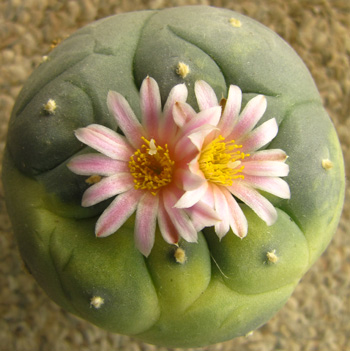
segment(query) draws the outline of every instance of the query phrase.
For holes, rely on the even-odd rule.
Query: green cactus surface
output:
[[[302,61],[289,45],[269,29],[249,18],[228,10],[203,6],[195,6],[120,14],[97,21],[79,30],[57,46],[31,75],[18,97],[10,121],[3,167],[3,180],[7,206],[22,258],[35,279],[53,300],[68,311],[109,331],[130,335],[146,342],[169,347],[198,347],[223,341],[246,334],[265,323],[283,306],[304,274],[327,247],[336,229],[342,208],[344,195],[344,165],[338,138],[310,74]],[[280,148],[287,153],[290,172],[286,179],[291,189],[291,198],[287,200],[264,194],[278,210],[278,221],[269,227],[250,208],[241,204],[249,224],[248,234],[243,240],[229,233],[220,241],[211,227],[198,233],[198,243],[179,242],[179,247],[166,243],[158,232],[150,255],[146,258],[134,247],[134,217],[130,218],[117,233],[105,238],[96,238],[94,230],[97,219],[110,201],[86,208],[81,207],[82,194],[87,188],[86,177],[76,175],[67,168],[67,162],[74,156],[88,152],[88,148],[76,139],[73,131],[95,122],[118,131],[115,120],[109,113],[106,102],[108,91],[117,91],[126,98],[136,115],[140,117],[139,90],[145,76],[153,77],[159,85],[163,104],[172,87],[179,83],[185,83],[189,92],[188,103],[198,110],[193,87],[196,80],[204,80],[212,86],[219,100],[226,97],[230,84],[238,85],[243,93],[243,105],[258,93],[267,97],[267,109],[260,123],[276,117],[280,132],[267,148]],[[191,68],[189,72],[180,72],[179,63]]]

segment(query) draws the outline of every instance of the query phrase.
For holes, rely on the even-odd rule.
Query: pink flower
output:
[[[182,124],[176,123],[173,111],[177,105],[185,103],[188,93],[185,85],[177,85],[171,91],[162,112],[159,88],[155,80],[148,77],[143,81],[140,92],[141,123],[137,118],[125,98],[117,92],[109,92],[107,102],[110,112],[115,118],[124,135],[119,134],[101,125],[93,124],[75,131],[77,139],[99,152],[80,155],[72,159],[67,166],[76,174],[88,176],[95,175],[103,176],[101,180],[87,189],[83,195],[82,206],[91,206],[112,197],[116,197],[98,219],[95,230],[97,237],[104,237],[116,232],[136,210],[135,233],[136,247],[147,257],[153,246],[157,224],[163,237],[168,243],[176,244],[181,237],[190,242],[197,242],[197,232],[205,226],[211,226],[220,220],[217,214],[210,206],[200,201],[185,209],[173,207],[184,192],[178,185],[191,183],[192,173],[188,171],[188,164],[198,152],[187,136],[202,126],[216,124],[220,119],[221,107],[215,106],[199,113],[194,122],[189,120]]]
[[[214,225],[216,232],[220,239],[231,229],[238,236],[242,238],[247,234],[248,224],[244,214],[236,200],[236,197],[250,207],[262,219],[270,226],[277,220],[277,212],[275,208],[258,190],[267,192],[284,199],[290,198],[290,190],[288,184],[280,178],[288,175],[289,167],[285,162],[287,157],[284,151],[277,149],[258,150],[267,144],[277,135],[278,125],[274,118],[267,121],[255,128],[265,111],[267,106],[266,97],[259,95],[251,99],[240,114],[242,95],[240,88],[236,86],[230,86],[227,100],[222,100],[223,109],[221,118],[216,123],[191,133],[189,137],[198,152],[189,163],[189,168],[192,173],[191,184],[183,184],[185,193],[176,204],[175,208],[186,208],[194,206],[200,200],[205,202],[220,214],[221,220]],[[208,111],[219,104],[213,89],[206,82],[198,81],[195,86],[195,91],[198,104],[201,111]],[[185,121],[195,118],[195,112],[186,104],[182,102],[175,112],[176,118]]]

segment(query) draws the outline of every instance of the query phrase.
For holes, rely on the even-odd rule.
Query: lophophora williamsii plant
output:
[[[108,17],[84,27],[57,46],[34,72],[19,95],[10,121],[3,167],[3,179],[8,210],[23,261],[40,285],[54,301],[67,310],[109,331],[130,335],[146,342],[172,347],[197,347],[219,342],[248,333],[263,324],[283,306],[300,279],[325,249],[337,227],[344,196],[344,172],[342,155],[337,136],[309,72],[294,51],[277,35],[257,22],[230,10],[197,6],[129,13]]]

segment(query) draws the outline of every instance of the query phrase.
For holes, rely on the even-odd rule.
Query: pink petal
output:
[[[195,190],[187,191],[182,196],[176,203],[173,207],[180,208],[187,208],[191,207],[196,204],[200,200],[207,190],[208,186],[208,182],[204,182],[203,184],[196,189]]]
[[[161,232],[162,236],[167,243],[172,244],[176,244],[179,240],[179,235],[176,228],[175,227],[168,214],[164,207],[164,205],[162,199],[159,203],[158,216],[158,225]]]
[[[212,131],[216,129],[215,125],[219,122],[221,111],[221,107],[215,107],[201,112],[182,127],[178,142],[176,144],[175,150],[175,154],[181,159],[185,158],[188,154],[192,154],[196,149],[200,150],[203,144],[204,140]],[[191,147],[195,145],[195,149]]]
[[[188,134],[184,135],[177,143],[174,151],[178,158],[180,160],[190,155],[192,156],[202,149],[205,140],[208,135],[217,129],[216,127],[209,124],[206,124],[192,131]]]
[[[209,227],[215,225],[222,220],[221,219],[221,218],[217,212],[211,207],[202,201],[200,201],[190,208],[186,209],[186,211],[190,216],[192,222],[197,232],[202,230],[205,227]]]
[[[154,244],[155,236],[156,225],[156,221],[158,209],[159,197],[154,195],[150,192],[145,192],[145,193],[140,200],[136,210],[135,231],[135,245],[143,255],[147,257],[149,255]]]
[[[141,86],[140,93],[140,104],[143,118],[142,123],[148,134],[147,134],[149,138],[153,138],[157,136],[158,132],[158,126],[160,122],[161,112],[161,101],[159,88],[157,82],[152,78],[148,77],[144,79],[144,80]]]
[[[145,192],[136,189],[132,189],[118,196],[113,201],[102,214],[99,218],[96,224],[96,233],[97,237],[105,237],[112,234],[118,230],[133,213],[136,209],[139,200],[144,193]]]
[[[192,222],[189,217],[184,210],[173,207],[176,200],[175,195],[168,191],[167,192],[163,191],[163,199],[165,208],[171,220],[177,231],[186,241],[191,242],[197,242],[198,238],[197,232]]]
[[[267,103],[265,96],[259,95],[249,101],[240,115],[239,119],[233,130],[232,134],[229,139],[237,140],[241,138],[251,131],[256,125],[266,111]]]
[[[214,184],[212,183],[208,183],[208,188],[206,192],[203,196],[201,200],[201,202],[203,202],[209,206],[210,207],[214,209],[215,209],[215,205],[213,189]]]
[[[181,128],[181,132],[178,137],[179,137],[178,141],[175,141],[176,145],[174,152],[177,156],[178,160],[185,159],[188,155],[192,155],[198,148],[203,142],[204,138],[214,129],[213,124],[217,124],[220,118],[221,111],[221,107],[215,107],[208,110],[199,113]],[[196,144],[196,148],[192,147]]]
[[[205,179],[205,177],[203,173],[200,168],[199,162],[198,161],[200,157],[200,156],[199,152],[187,165],[191,173],[196,174],[200,176]]]
[[[134,186],[134,182],[132,176],[128,173],[118,173],[114,175],[104,178],[99,182],[93,185],[86,190],[83,195],[82,202],[82,206],[86,207],[94,205],[118,194],[120,194],[130,189]]]
[[[266,145],[268,143],[277,135],[278,131],[278,126],[276,121],[274,118],[265,122],[261,125],[248,134],[244,139],[236,141],[238,144],[242,144],[240,151],[246,153],[255,151]]]
[[[217,213],[221,215],[221,221],[215,224],[215,231],[219,238],[222,239],[229,230],[230,226],[230,211],[225,197],[220,187],[213,184],[212,187],[214,198],[215,209]]]
[[[205,125],[193,131],[192,132],[188,137],[189,139],[199,152],[203,147],[204,143],[204,142],[207,136],[214,131],[218,130],[215,126],[209,125]]]
[[[241,90],[238,86],[230,85],[229,92],[228,96],[218,127],[222,132],[223,137],[230,135],[234,127],[238,120],[239,114],[241,108],[242,94]]]
[[[291,194],[290,193],[290,189],[288,183],[280,178],[276,177],[258,177],[245,175],[243,182],[250,187],[252,187],[267,192],[284,199],[289,199]]]
[[[244,167],[242,174],[246,175],[272,177],[276,176],[277,177],[283,177],[288,175],[289,171],[289,166],[285,163],[277,161],[252,161],[247,158],[247,161],[243,161],[242,164]]]
[[[225,189],[223,193],[226,199],[230,213],[229,217],[230,225],[231,228],[234,234],[241,238],[245,237],[247,235],[248,229],[248,223],[246,218],[241,208],[235,199],[229,191]]]
[[[174,174],[174,178],[179,187],[186,191],[194,190],[195,189],[202,185],[206,180],[203,176],[199,174],[195,174],[186,169],[177,169]]]
[[[263,150],[253,153],[249,156],[249,160],[260,161],[278,161],[282,162],[286,161],[287,157],[288,157],[284,151],[280,149],[266,149],[268,150]]]
[[[168,142],[168,141],[173,139],[176,133],[177,129],[173,116],[173,111],[174,107],[177,102],[182,103],[186,101],[188,94],[188,92],[185,84],[178,84],[171,89],[163,110],[163,118],[162,118],[159,130],[159,143],[163,144]]]
[[[111,159],[110,157],[100,154],[95,153],[91,154],[85,154],[74,157],[66,166],[73,172],[80,175],[93,175],[95,174],[103,176],[109,176],[116,173],[129,171],[128,163],[127,162]]]
[[[178,84],[172,88],[170,92],[164,107],[163,115],[166,122],[170,121],[172,119],[173,109],[176,103],[183,103],[187,100],[188,92],[188,91],[185,84]]]
[[[232,186],[228,187],[231,193],[242,201],[252,209],[261,219],[265,221],[268,226],[272,225],[277,219],[277,212],[273,205],[264,197],[260,193],[254,189],[248,186],[243,185],[243,182],[235,182]]]
[[[196,113],[195,111],[189,104],[185,103],[176,102],[173,109],[173,117],[176,124],[179,128],[183,127],[184,125],[193,119],[196,118]]]
[[[141,137],[146,135],[145,131],[141,124],[135,115],[126,99],[122,95],[118,93],[113,91],[109,91],[107,99],[107,104],[110,112],[115,118],[119,126],[130,143],[136,150],[143,144]]]
[[[93,124],[87,127],[76,130],[75,133],[77,139],[85,144],[111,158],[123,161],[128,161],[130,157],[134,151],[124,137],[110,129],[101,125]]]
[[[206,125],[216,126],[219,122],[221,115],[221,108],[220,106],[216,106],[200,112],[199,112],[195,118],[193,118],[186,123],[183,127],[182,131],[182,135],[187,135],[191,133],[192,131],[197,130],[197,129]]]
[[[209,84],[204,81],[196,81],[195,86],[195,93],[198,105],[200,110],[205,110],[215,106],[219,106],[218,101],[216,95],[214,91]]]
[[[198,149],[191,141],[188,136],[186,136],[176,143],[173,154],[176,155],[176,160],[182,164],[184,164],[188,162],[194,158],[198,153]]]

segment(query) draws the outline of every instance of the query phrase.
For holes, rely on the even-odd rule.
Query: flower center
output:
[[[143,137],[144,144],[130,157],[129,166],[130,171],[134,179],[135,189],[149,189],[154,196],[160,188],[167,185],[172,181],[174,161],[170,157],[167,145],[163,147],[155,144],[157,143],[153,139],[149,140]]]
[[[205,147],[200,156],[199,161],[199,167],[204,174],[206,179],[217,184],[227,186],[231,186],[234,179],[240,178],[244,179],[244,175],[240,174],[245,167],[241,165],[241,161],[250,154],[245,154],[239,151],[242,145],[237,145],[233,140],[226,142],[224,137],[220,135]]]

